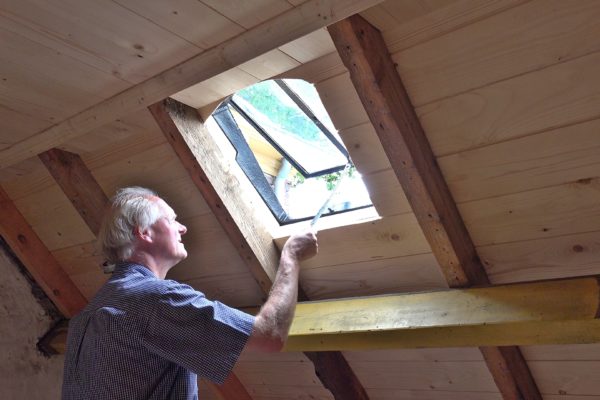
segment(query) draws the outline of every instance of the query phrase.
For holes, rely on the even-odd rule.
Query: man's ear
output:
[[[152,232],[150,228],[143,229],[143,230],[138,227],[136,227],[133,232],[135,237],[139,240],[143,242],[152,243],[153,239]]]

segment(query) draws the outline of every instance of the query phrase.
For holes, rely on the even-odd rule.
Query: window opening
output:
[[[301,80],[290,80],[286,79],[260,82],[236,93],[221,104],[215,111],[212,116],[236,150],[236,160],[281,225],[311,219],[329,197],[343,174],[346,175],[323,216],[372,206],[368,193],[328,115],[313,85]],[[265,166],[265,159],[271,159],[271,164],[277,164],[277,173],[273,174],[273,168]],[[256,150],[257,145],[269,154],[265,156]]]

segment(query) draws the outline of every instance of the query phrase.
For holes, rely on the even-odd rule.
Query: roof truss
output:
[[[384,149],[417,219],[450,287],[488,284],[489,280],[440,170],[421,125],[380,32],[361,17],[356,15],[328,27],[330,34],[370,119],[379,137]],[[519,349],[515,348],[506,350],[482,348],[487,365],[505,399],[520,399],[526,393],[530,399],[542,399],[539,391]],[[510,352],[511,358],[503,357]]]

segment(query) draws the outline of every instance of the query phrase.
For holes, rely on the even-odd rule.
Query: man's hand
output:
[[[246,346],[246,350],[255,350],[269,352],[280,351],[284,345],[287,338],[293,317],[298,294],[298,282],[300,266],[300,262],[316,255],[318,247],[316,236],[312,231],[293,235],[288,239],[282,250],[279,267],[268,299],[256,316],[253,332]]]
[[[286,242],[282,251],[282,253],[286,252],[286,255],[294,258],[298,261],[304,261],[316,255],[318,251],[318,247],[317,238],[314,232],[309,231],[303,233],[292,235]]]

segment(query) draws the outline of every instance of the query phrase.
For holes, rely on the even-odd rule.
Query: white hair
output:
[[[98,242],[108,263],[113,264],[124,261],[130,258],[133,252],[136,229],[144,230],[154,224],[162,215],[157,201],[158,195],[151,190],[140,187],[126,187],[118,190],[111,200],[99,233]],[[110,272],[114,265],[105,268],[105,272]]]

